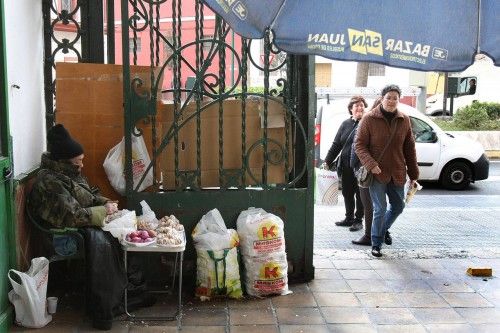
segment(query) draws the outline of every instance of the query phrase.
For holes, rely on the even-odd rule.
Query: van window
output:
[[[434,142],[433,139],[432,133],[433,131],[432,127],[425,122],[419,119],[412,117],[410,117],[412,129],[413,133],[415,137],[415,141],[418,142],[425,143]]]

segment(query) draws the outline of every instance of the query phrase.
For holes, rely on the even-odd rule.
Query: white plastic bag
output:
[[[214,296],[226,296],[237,299],[242,297],[242,292],[237,254],[237,247],[232,247],[234,248],[214,251],[196,248],[197,258],[197,271],[195,295],[203,300],[208,299]]]
[[[257,256],[275,253],[285,253],[284,223],[281,218],[262,209],[253,207],[240,213],[237,219],[237,229],[241,245],[241,251],[244,256]]]
[[[49,259],[42,257],[32,258],[31,266],[27,272],[21,272],[16,270],[10,269],[8,275],[10,281],[13,288],[8,294],[9,301],[14,305],[16,317],[15,320],[16,324],[30,328],[37,328],[44,327],[52,320],[52,316],[47,313],[46,308],[46,294],[48,282],[49,268]]]
[[[101,230],[110,232],[113,236],[119,240],[123,240],[127,234],[133,231],[137,230],[136,219],[136,215],[135,211],[122,210],[122,214],[123,213],[120,217],[110,221],[109,223],[105,223]]]
[[[125,159],[125,138],[122,138],[119,144],[113,147],[108,153],[104,161],[103,166],[110,182],[113,188],[121,195],[125,195],[125,184],[126,186],[124,169]],[[144,140],[143,136],[135,137],[137,136],[132,135],[132,162],[133,184],[134,190],[151,162]],[[137,191],[141,191],[154,184],[153,183],[153,173],[151,167]]]
[[[288,279],[287,275],[288,265],[285,252],[281,254],[275,254],[267,256],[255,257],[243,256],[243,260],[245,268],[245,285],[247,293],[252,296],[263,296],[276,294],[283,295],[288,294],[292,292],[288,289]]]
[[[336,205],[338,202],[338,184],[339,180],[338,175],[336,171],[330,171],[325,169],[315,168],[315,180],[314,193],[315,203],[319,205]]]
[[[220,213],[217,209],[213,209],[204,215],[200,220],[192,232],[195,249],[200,249],[216,251],[234,247],[238,245],[239,241],[238,235],[235,230],[226,228],[224,221]]]
[[[145,200],[141,200],[140,204],[142,208],[142,215],[137,217],[137,228],[143,230],[154,230],[158,227],[159,223],[155,213],[149,206]]]
[[[233,298],[242,298],[242,293],[237,256],[237,247],[239,243],[238,235],[234,229],[227,229],[220,213],[217,209],[213,209],[202,217],[194,229],[192,233],[193,240],[197,255],[197,273],[195,294],[202,300],[210,299],[213,296],[227,296]]]

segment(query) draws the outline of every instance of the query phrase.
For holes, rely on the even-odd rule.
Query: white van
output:
[[[445,132],[427,116],[410,106],[400,103],[397,108],[410,116],[412,127],[416,142],[417,158],[420,174],[419,180],[440,182],[446,189],[457,190],[465,189],[471,182],[487,179],[489,174],[489,161],[481,144],[466,137],[452,135]],[[341,122],[349,117],[347,106],[349,99],[339,99],[328,103],[318,100],[318,108],[322,109],[320,149],[320,156],[323,161],[334,139]],[[367,101],[370,106],[372,101]]]
[[[500,103],[500,94],[498,93],[500,85],[500,67],[494,65],[490,58],[485,58],[477,61],[472,65],[467,68],[467,69],[460,73],[451,74],[450,76],[469,77],[475,77],[477,81],[475,92],[473,95],[465,95],[453,98],[453,107],[454,115],[461,108],[471,105],[473,101],[484,102],[491,102]],[[439,93],[428,97],[426,101],[426,115],[433,116],[450,115],[450,98],[447,99],[447,110],[443,113],[443,94]]]

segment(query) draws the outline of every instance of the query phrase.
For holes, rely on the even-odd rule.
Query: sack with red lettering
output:
[[[292,292],[288,289],[288,279],[287,274],[288,266],[285,252],[281,254],[279,254],[257,257],[242,256],[245,269],[245,277],[244,279],[247,293],[252,296],[258,296],[256,297],[271,295],[285,295]]]
[[[240,247],[242,255],[247,256],[257,256],[280,253],[285,253],[284,223],[279,217],[260,208],[254,208],[252,207],[247,210],[241,212],[238,217],[237,222],[237,231],[240,238]]]

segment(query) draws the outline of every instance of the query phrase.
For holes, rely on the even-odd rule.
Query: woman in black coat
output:
[[[353,170],[350,166],[351,149],[354,138],[354,132],[368,105],[363,96],[353,96],[348,103],[348,110],[351,117],[342,123],[329,150],[325,160],[325,164],[329,169],[333,168],[335,159],[340,155],[336,162],[337,166],[337,171],[342,182],[342,194],[344,198],[345,209],[346,211],[344,219],[335,223],[336,225],[350,227],[349,231],[356,231],[362,229],[362,221],[364,213],[364,209],[361,200],[358,185]]]

